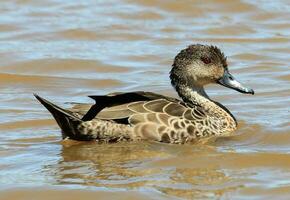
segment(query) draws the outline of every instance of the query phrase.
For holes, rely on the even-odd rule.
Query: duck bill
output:
[[[245,87],[239,82],[230,74],[228,70],[225,70],[223,77],[216,82],[226,87],[233,89],[242,93],[250,94],[254,95],[254,90],[250,88]]]

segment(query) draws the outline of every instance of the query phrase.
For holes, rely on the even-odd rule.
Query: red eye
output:
[[[208,64],[211,63],[211,59],[207,57],[201,57],[201,61],[202,60],[204,64]]]

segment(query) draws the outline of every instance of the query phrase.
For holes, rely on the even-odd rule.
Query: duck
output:
[[[116,92],[105,95],[100,95],[88,96],[96,102],[93,104],[75,104],[72,108],[66,109],[58,106],[34,93],[34,97],[51,113],[61,130],[62,138],[81,141],[93,141],[111,143],[123,141],[140,141],[144,140],[175,144],[193,143],[210,138],[224,137],[233,135],[237,127],[237,121],[231,112],[222,104],[211,99],[205,91],[204,86],[211,84],[218,84],[245,94],[254,94],[254,90],[244,86],[234,78],[229,71],[227,62],[227,58],[224,54],[217,46],[200,44],[193,44],[182,50],[175,57],[169,75],[172,85],[180,98],[176,98],[152,92],[139,91],[127,92]]]

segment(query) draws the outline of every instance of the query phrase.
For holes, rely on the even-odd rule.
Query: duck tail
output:
[[[63,139],[69,138],[70,139],[82,141],[89,141],[94,140],[110,142],[115,142],[121,140],[129,140],[133,138],[132,127],[122,124],[118,124],[113,122],[100,120],[85,120],[81,119],[72,112],[68,110],[62,108],[35,94],[34,95],[36,98],[52,115],[61,129],[62,131],[62,135]]]
[[[51,113],[54,118],[61,129],[62,131],[62,135],[63,139],[67,138],[74,139],[78,139],[79,141],[79,134],[76,127],[82,123],[82,120],[73,114],[73,112],[64,109],[56,105],[41,97],[36,94],[34,94],[34,95],[39,102]],[[82,139],[85,140],[85,138]]]

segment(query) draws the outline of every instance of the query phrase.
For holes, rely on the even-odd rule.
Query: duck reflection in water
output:
[[[64,185],[68,185],[72,184],[77,185],[81,188],[91,186],[112,189],[124,188],[132,190],[145,187],[157,190],[164,194],[172,195],[187,198],[211,196],[213,195],[218,196],[239,186],[231,184],[227,184],[230,180],[228,176],[214,163],[207,159],[202,159],[210,155],[218,153],[216,148],[210,147],[203,145],[196,145],[193,149],[191,145],[180,146],[172,145],[160,145],[154,142],[144,142],[141,146],[139,142],[122,142],[115,144],[106,144],[96,145],[90,142],[76,142],[68,140],[63,142],[61,153],[61,158],[58,163],[46,167],[50,169],[47,173],[53,173],[52,177],[54,177],[57,184]]]

